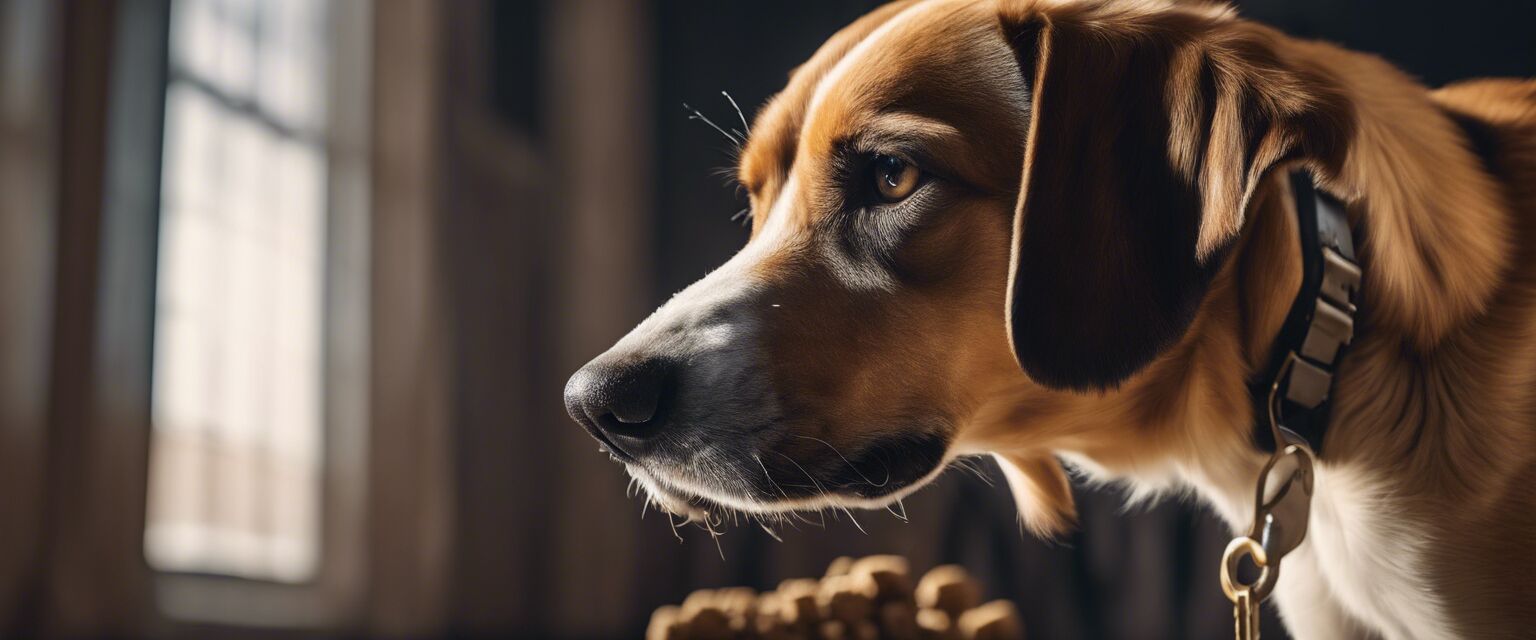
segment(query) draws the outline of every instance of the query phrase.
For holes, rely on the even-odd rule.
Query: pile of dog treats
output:
[[[679,606],[664,606],[655,611],[647,631],[646,640],[878,640],[1023,640],[1023,625],[1013,604],[1003,599],[981,604],[982,588],[961,566],[947,565],[932,569],[914,584],[905,558],[881,554],[858,559],[843,557],[833,561],[823,579],[787,579],[775,590],[759,594],[747,587],[695,591]]]

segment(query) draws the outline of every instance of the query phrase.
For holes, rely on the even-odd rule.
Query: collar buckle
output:
[[[1307,409],[1315,409],[1328,399],[1333,380],[1333,371],[1342,348],[1351,342],[1354,333],[1355,295],[1359,289],[1362,273],[1360,267],[1332,247],[1323,247],[1322,252],[1323,273],[1306,333],[1299,350],[1290,352],[1287,357],[1294,359],[1286,386],[1286,399]]]

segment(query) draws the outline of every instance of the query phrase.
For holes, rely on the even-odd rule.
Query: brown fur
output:
[[[1308,166],[1326,189],[1348,202],[1366,274],[1357,339],[1342,366],[1325,460],[1382,474],[1410,500],[1406,519],[1430,541],[1433,585],[1443,595],[1460,634],[1512,638],[1536,624],[1536,607],[1519,581],[1536,571],[1524,544],[1536,539],[1536,104],[1536,82],[1479,81],[1430,92],[1379,59],[1324,44],[1294,40],[1218,8],[1151,2],[940,2],[886,36],[904,46],[868,52],[839,71],[846,55],[911,3],[887,5],[837,35],[800,69],[760,116],[740,167],[762,230],[791,175],[800,182],[792,225],[799,235],[757,268],[790,308],[818,309],[775,325],[771,360],[781,395],[795,399],[793,411],[825,417],[822,438],[840,446],[866,439],[910,412],[929,409],[951,420],[963,450],[1000,452],[1018,468],[1027,524],[1045,534],[1072,522],[1071,493],[1055,454],[1067,451],[1115,472],[1146,478],[1175,467],[1215,483],[1250,483],[1262,456],[1249,444],[1250,410],[1244,378],[1265,359],[1300,277],[1283,167]],[[1004,301],[1030,216],[1049,216],[1043,189],[1088,189],[1117,178],[1091,137],[1074,137],[1065,115],[1126,117],[1103,91],[1150,67],[1154,77],[1137,76],[1133,106],[1163,124],[1159,159],[1203,207],[1189,259],[1213,269],[1195,312],[1150,363],[1092,393],[1048,389],[1020,374],[1012,354]],[[840,144],[880,145],[913,130],[931,155],[923,165],[958,186],[937,218],[899,249],[900,292],[849,293],[807,247],[832,221],[835,185],[828,159]],[[816,100],[823,77],[844,74]],[[1032,86],[1033,117],[1018,97]],[[1485,156],[1475,154],[1469,132],[1480,138]],[[1033,205],[1014,198],[1035,186]]]

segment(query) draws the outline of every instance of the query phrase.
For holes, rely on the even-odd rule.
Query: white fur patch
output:
[[[1317,493],[1314,498],[1307,544],[1312,547],[1317,572],[1343,607],[1387,640],[1454,638],[1442,605],[1427,582],[1423,548],[1427,540],[1401,517],[1400,499],[1394,497],[1387,483],[1350,469],[1332,469],[1321,465],[1317,471]],[[1304,616],[1306,608],[1285,606],[1289,598],[1282,596],[1282,610],[1288,618]],[[1306,589],[1305,579],[1286,586],[1284,573],[1280,583],[1289,593]]]
[[[1274,596],[1291,635],[1309,640],[1357,638],[1372,635],[1391,640],[1454,638],[1443,605],[1430,586],[1424,552],[1425,538],[1400,516],[1402,500],[1392,494],[1389,483],[1358,469],[1318,463],[1315,468],[1315,490],[1306,541],[1284,558]],[[1151,475],[1113,473],[1079,454],[1060,455],[1092,483],[1124,484],[1135,498],[1192,487],[1236,532],[1247,532],[1253,517],[1253,483],[1259,469],[1178,467],[1179,482],[1170,488],[1166,477],[1154,470]]]
[[[1387,483],[1360,470],[1318,463],[1315,470],[1315,491],[1306,541],[1284,559],[1275,597],[1290,633],[1299,638],[1358,638],[1362,629],[1388,640],[1453,638],[1442,604],[1429,586],[1423,550],[1426,540],[1399,517],[1401,500],[1393,496]],[[1248,530],[1254,509],[1252,476],[1240,481],[1213,482],[1197,473],[1187,476],[1202,497],[1211,503],[1235,531]]]

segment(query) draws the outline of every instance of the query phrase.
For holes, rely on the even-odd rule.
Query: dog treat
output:
[[[838,620],[829,620],[821,623],[818,628],[820,640],[880,640],[881,636],[878,628],[868,620],[860,620],[849,622]]]
[[[692,640],[730,640],[733,636],[729,617],[717,607],[709,606],[690,612],[685,606],[681,619],[686,626],[687,639]]]
[[[916,611],[913,605],[907,602],[897,601],[884,603],[880,608],[879,621],[880,629],[885,639],[890,640],[916,640],[920,637],[919,630],[916,620]]]
[[[807,579],[791,579],[781,583],[777,591],[781,600],[780,618],[788,625],[809,632],[820,619],[816,598],[819,587],[818,581]]]
[[[872,616],[876,589],[875,584],[872,579],[865,575],[843,575],[826,578],[821,582],[817,595],[818,610],[823,619],[838,620],[850,623],[861,620],[867,620]]]
[[[646,640],[687,640],[686,626],[680,619],[681,608],[673,605],[666,605],[655,610],[648,625],[645,636]]]
[[[736,587],[717,590],[715,594],[715,604],[727,615],[733,634],[739,636],[751,629],[757,614],[758,602],[758,596],[753,589],[745,587]]]
[[[1024,635],[1022,622],[1013,603],[1003,600],[996,600],[964,612],[957,621],[961,636],[967,640],[1023,640]]]
[[[708,589],[702,589],[691,592],[681,605],[681,611],[680,615],[685,618],[691,617],[692,614],[702,609],[714,606],[715,591]]]
[[[937,566],[914,583],[908,562],[900,556],[880,555],[861,558],[837,557],[821,579],[792,579],[783,581],[776,590],[760,593],[745,587],[694,591],[678,606],[667,606],[656,609],[646,630],[646,640],[1023,640],[1023,624],[1013,604],[999,599],[978,607],[983,589],[958,565]]]
[[[913,598],[909,565],[905,558],[893,555],[877,555],[863,558],[851,563],[849,574],[868,576],[875,584],[877,589],[876,598],[877,602],[889,602],[898,600],[909,601]]]
[[[841,556],[831,561],[823,577],[828,577],[839,576],[848,574],[855,563],[855,559],[848,556]]]
[[[915,618],[915,622],[919,631],[919,637],[923,640],[960,640],[961,636],[957,627],[952,623],[951,616],[942,610],[930,608],[919,609]]]
[[[755,630],[759,635],[765,635],[770,631],[782,628],[786,625],[781,617],[782,607],[782,600],[779,594],[775,592],[767,592],[758,596],[754,604],[753,616],[748,627]]]
[[[940,609],[954,618],[980,603],[981,595],[980,586],[959,565],[944,565],[929,571],[918,584],[915,595],[918,607]]]

